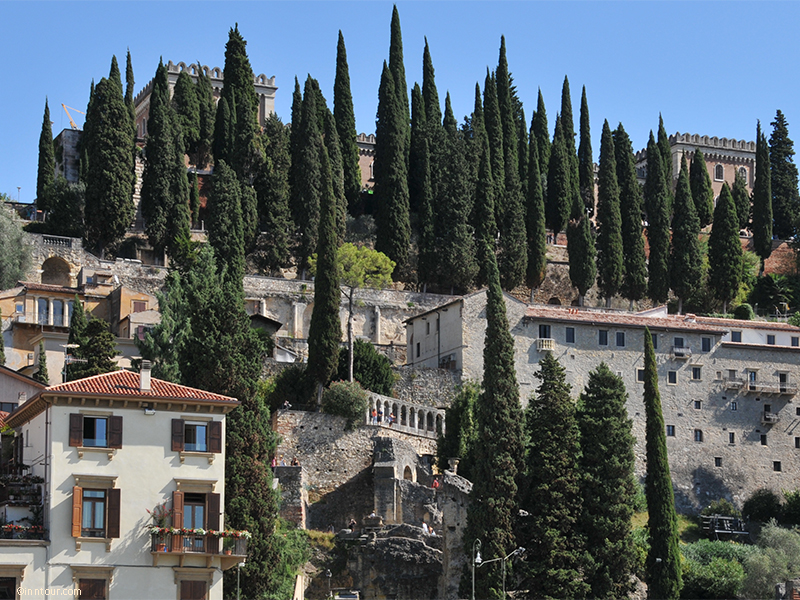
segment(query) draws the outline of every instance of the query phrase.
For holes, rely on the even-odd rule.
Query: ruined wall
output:
[[[422,368],[403,367],[394,370],[398,378],[394,387],[394,395],[398,398],[413,403],[436,408],[445,408],[450,406],[455,395],[457,386],[461,381],[461,372],[443,369],[430,369]]]
[[[305,530],[307,521],[307,507],[308,503],[307,484],[303,468],[299,466],[276,466],[273,472],[281,491],[282,499],[280,510],[280,516],[285,519],[296,524]]]

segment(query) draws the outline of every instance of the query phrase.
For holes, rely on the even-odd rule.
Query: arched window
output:
[[[718,163],[715,167],[715,180],[718,181],[722,181],[724,178],[724,169],[723,165],[719,164]]]
[[[694,429],[694,441],[697,442],[702,442],[703,440],[703,434],[702,430],[698,429]]]
[[[403,475],[403,479],[411,481],[413,478],[412,472],[409,466],[405,466]]]
[[[739,167],[738,172],[739,175],[743,180],[746,185],[748,183],[747,170],[745,167]]]

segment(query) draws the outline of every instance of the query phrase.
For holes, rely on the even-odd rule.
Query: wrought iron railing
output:
[[[229,554],[237,556],[246,556],[248,539],[242,537],[238,538],[220,537],[215,534],[192,534],[186,535],[167,533],[152,533],[151,538],[151,552],[179,554]]]

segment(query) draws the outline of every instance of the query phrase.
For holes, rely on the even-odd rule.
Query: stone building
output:
[[[374,188],[373,166],[375,154],[375,134],[370,134],[360,133],[357,137],[357,143],[359,155],[359,166],[361,174],[361,185],[363,191]]]

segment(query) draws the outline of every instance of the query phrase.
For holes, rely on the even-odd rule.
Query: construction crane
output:
[[[71,126],[73,130],[78,130],[78,127],[72,118],[69,112],[68,108],[73,110],[84,115],[87,113],[74,108],[69,107],[62,103],[62,106],[68,117]]]

